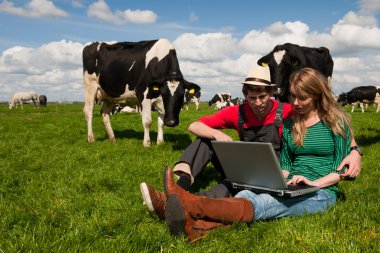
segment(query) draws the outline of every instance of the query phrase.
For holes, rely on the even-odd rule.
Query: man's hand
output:
[[[354,177],[358,176],[361,170],[361,157],[357,151],[354,150],[350,152],[350,154],[345,157],[340,164],[337,169],[337,171],[338,171],[342,170],[345,165],[348,165],[348,167],[342,175],[341,173],[341,178],[350,177]]]
[[[214,136],[215,140],[220,141],[233,141],[233,139],[228,135],[220,131],[216,130],[216,132]]]

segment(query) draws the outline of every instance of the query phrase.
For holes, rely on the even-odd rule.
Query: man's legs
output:
[[[215,158],[217,157],[213,158],[213,151],[211,143],[209,139],[198,138],[187,147],[177,163],[176,164],[173,171],[180,179],[176,182],[179,186],[187,191],[189,190],[196,176],[199,175],[209,162],[211,161],[217,165],[213,165],[218,167],[219,161]],[[156,190],[151,186],[144,182],[140,184],[140,190],[145,204],[148,208],[151,213],[155,213],[158,217],[162,219],[165,208],[166,203],[166,199],[163,193]],[[220,196],[224,195],[226,193],[221,193]]]
[[[173,169],[173,173],[179,177],[177,184],[186,190],[189,190],[191,185],[194,181],[194,178],[196,178],[208,164],[211,161],[218,170],[220,168],[220,164],[218,160],[214,155],[214,151],[211,144],[210,139],[202,138],[198,138],[186,148],[184,152],[175,165]]]

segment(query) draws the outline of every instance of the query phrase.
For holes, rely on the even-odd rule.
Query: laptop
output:
[[[246,189],[260,193],[267,193],[278,196],[294,197],[314,192],[319,190],[319,187],[302,184],[296,185],[287,185],[282,173],[277,157],[271,143],[232,141],[234,142],[216,141],[211,141],[212,144],[227,179],[231,182],[233,187],[239,189]]]

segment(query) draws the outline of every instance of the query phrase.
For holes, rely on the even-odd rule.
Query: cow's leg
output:
[[[107,134],[108,138],[110,141],[115,142],[115,138],[113,130],[111,125],[110,118],[110,114],[113,108],[113,103],[110,102],[106,100],[107,101],[103,101],[103,102],[101,110],[103,122],[106,129]]]
[[[355,106],[357,105],[353,104],[352,103],[352,108],[351,112],[354,112]]]
[[[19,100],[20,108],[23,109],[23,105],[22,100]]]
[[[141,114],[142,118],[142,122],[144,130],[144,138],[143,143],[144,147],[150,147],[151,144],[150,139],[150,129],[152,122],[151,111],[152,103],[150,99],[148,99],[144,98],[141,105],[142,105],[142,109]]]
[[[364,113],[364,106],[363,102],[360,102],[360,105],[362,113]]]
[[[156,106],[158,114],[158,129],[157,140],[157,144],[159,145],[164,143],[164,136],[163,132],[164,124],[164,119],[165,111],[162,99],[163,98],[159,97],[156,102]]]
[[[199,107],[199,101],[197,100],[195,101],[196,111],[198,111]]]
[[[377,103],[377,108],[376,113],[379,112],[380,108],[380,103]]]
[[[88,133],[87,136],[88,142],[91,143],[95,141],[93,130],[92,119],[93,121],[93,114],[95,99],[98,88],[95,74],[91,75],[89,75],[86,71],[83,76],[84,81],[85,101],[84,107],[83,110],[87,124]]]

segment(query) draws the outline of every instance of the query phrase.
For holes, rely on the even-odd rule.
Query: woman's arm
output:
[[[305,184],[313,186],[318,186],[319,188],[323,188],[328,187],[337,183],[340,181],[340,175],[336,173],[331,173],[321,178],[312,181],[303,176],[298,175],[294,175],[287,183],[288,184],[293,184],[293,185],[302,183]]]
[[[341,171],[347,164],[348,167],[341,176],[345,177],[354,177],[358,176],[361,170],[361,158],[360,154],[356,151],[352,150],[342,161],[339,166],[338,165],[337,171]],[[357,146],[355,139],[351,139],[350,147]]]

